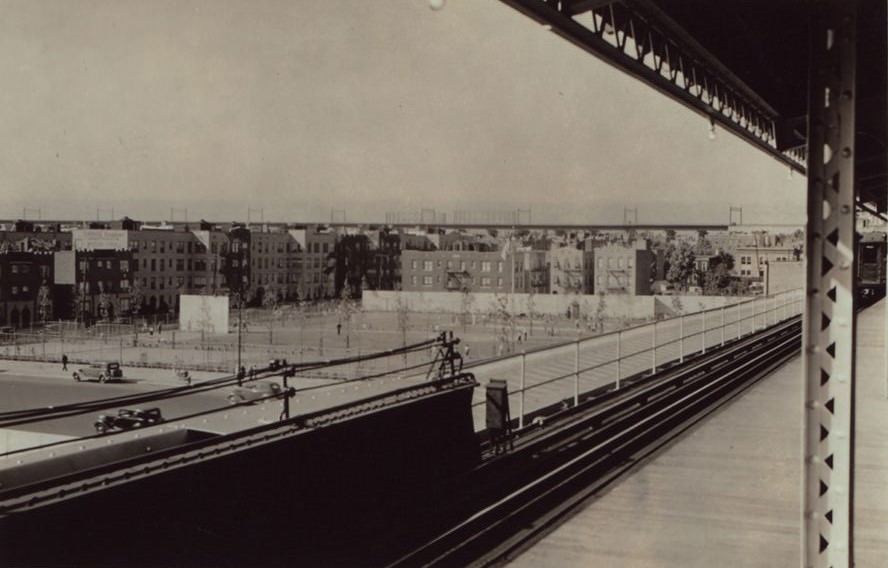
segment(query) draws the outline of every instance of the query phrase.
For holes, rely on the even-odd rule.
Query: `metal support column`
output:
[[[621,361],[622,357],[622,330],[619,330],[617,336],[617,348],[616,363],[617,367],[616,372],[616,390],[620,390],[621,374],[621,370],[622,365]]]
[[[849,567],[853,565],[853,530],[854,364],[855,319],[853,295],[855,208],[854,170],[856,38],[856,5],[854,1],[833,0],[819,5],[811,27],[808,108],[807,300],[804,322],[805,421],[802,566]]]
[[[682,363],[684,362],[684,313],[680,317],[679,326],[680,324],[679,337],[679,351],[680,349],[679,358],[679,362]]]
[[[578,406],[579,396],[579,392],[580,388],[579,383],[580,346],[580,340],[578,339],[575,343],[576,348],[575,353],[575,371],[574,394],[574,406]]]
[[[520,379],[519,402],[519,422],[518,424],[520,430],[524,425],[525,403],[526,375],[526,352],[522,350],[521,357],[521,372]]]
[[[702,328],[702,354],[706,354],[706,329],[707,325],[706,318],[706,312],[705,309],[702,313],[702,321],[703,319]]]
[[[657,343],[657,326],[655,320],[652,327],[652,343],[651,347],[652,357],[652,362],[651,373],[654,374],[656,373],[657,363],[656,357]]]

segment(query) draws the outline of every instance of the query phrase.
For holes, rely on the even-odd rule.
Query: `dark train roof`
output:
[[[860,243],[886,243],[886,232],[880,231],[871,231],[873,232],[862,233],[860,237]]]

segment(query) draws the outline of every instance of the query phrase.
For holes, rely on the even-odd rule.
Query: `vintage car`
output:
[[[148,426],[164,422],[160,408],[149,408],[147,409],[120,409],[117,414],[100,415],[94,424],[95,429],[99,433],[103,433],[115,430],[126,430]]]
[[[227,399],[232,404],[253,403],[259,401],[265,402],[273,397],[278,399],[281,395],[282,389],[278,383],[270,381],[260,381],[237,387],[228,395]]]
[[[123,373],[118,362],[96,362],[87,367],[83,367],[73,372],[73,377],[75,381],[88,380],[97,380],[102,383],[113,380],[121,380],[123,377]]]

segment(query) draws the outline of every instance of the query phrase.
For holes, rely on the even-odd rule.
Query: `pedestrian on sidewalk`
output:
[[[67,372],[67,368],[68,358],[66,354],[63,354],[61,359],[62,363],[62,370]]]

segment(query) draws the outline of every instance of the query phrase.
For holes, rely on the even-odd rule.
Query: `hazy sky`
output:
[[[95,219],[96,211],[154,219],[184,216],[217,220],[246,219],[247,208],[264,209],[265,220],[329,220],[331,208],[345,209],[348,220],[384,220],[386,211],[432,208],[452,214],[453,209],[506,210],[531,207],[534,222],[621,223],[624,206],[637,207],[639,223],[728,222],[728,205],[742,205],[746,223],[804,222],[804,179],[724,131],[708,140],[708,121],[601,62],[497,1],[450,0],[442,11],[430,11],[427,0],[193,0],[0,0],[0,196],[0,218],[20,217],[24,208],[41,208],[43,217]]]

